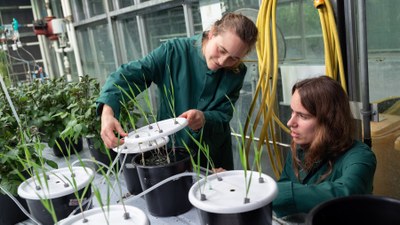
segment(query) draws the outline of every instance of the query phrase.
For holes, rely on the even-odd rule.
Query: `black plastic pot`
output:
[[[65,167],[48,171],[44,174],[42,172],[26,180],[19,185],[18,190],[18,195],[26,200],[30,213],[37,221],[44,225],[53,225],[55,221],[53,219],[52,215],[45,205],[53,205],[49,209],[53,208],[57,221],[61,220],[67,217],[73,212],[77,213],[81,212],[80,209],[85,210],[91,208],[91,198],[92,194],[91,189],[91,181],[93,180],[94,172],[93,170],[87,167]],[[82,209],[78,206],[82,203]]]
[[[172,181],[168,182],[146,194],[145,198],[148,210],[151,215],[160,217],[175,216],[186,212],[192,208],[192,206],[188,199],[188,192],[193,182],[192,176],[186,176]],[[163,165],[142,165],[142,158],[146,159],[146,160],[158,154],[157,150],[145,152],[143,156],[140,153],[133,158],[133,163],[137,168],[140,182],[143,190],[145,190],[162,181],[174,175],[185,172],[192,171],[192,166],[190,161],[190,157],[185,148],[176,148],[174,157],[172,153],[170,153],[170,163]]]
[[[136,195],[142,192],[143,190],[141,185],[140,182],[136,166],[132,163],[133,158],[138,154],[121,154],[119,158],[120,160],[121,166],[122,164],[125,156],[126,157],[125,162],[123,166],[123,174],[126,182],[126,186],[131,195]]]
[[[278,188],[274,179],[268,175],[254,171],[232,170],[209,175],[197,181],[191,188],[188,195],[190,201],[199,211],[201,225],[256,225],[272,225],[272,202],[276,197],[278,193]],[[247,188],[250,183],[250,193]]]
[[[198,210],[201,218],[201,224],[208,225],[247,225],[251,224],[252,225],[272,225],[272,203],[265,206],[251,211],[240,213],[229,214],[213,213],[207,212],[202,210]]]
[[[56,142],[53,147],[53,151],[54,155],[58,157],[62,157],[68,155],[68,150],[70,153],[71,154],[75,154],[76,152],[80,152],[83,148],[82,138],[79,138],[77,143],[74,143],[74,142],[67,139],[64,142],[62,138],[58,138],[57,137]]]
[[[102,149],[99,149],[95,148],[93,138],[86,138],[88,145],[88,147],[92,157],[98,162],[100,162],[105,165],[110,166],[117,155],[118,154],[111,149],[108,149],[109,153],[109,155],[108,155],[100,150]],[[97,164],[95,164],[95,171],[99,172],[102,167],[101,165]],[[107,169],[104,169],[104,171],[107,171]]]
[[[68,195],[53,199],[49,200],[52,202],[56,216],[58,221],[63,219],[69,216],[74,210],[78,208],[77,200],[75,194],[73,193]],[[55,225],[51,215],[43,205],[43,203],[39,200],[34,200],[26,199],[30,211],[34,218],[36,219],[44,225]],[[82,199],[90,199],[91,195],[90,186],[88,190],[85,194],[85,197]],[[89,209],[91,206],[91,201],[90,201],[83,205],[83,209]],[[78,190],[79,196],[83,196],[83,189],[79,191]],[[77,210],[75,214],[82,212]]]
[[[22,211],[18,206],[9,196],[4,194],[0,194],[0,224],[3,225],[13,225],[28,219],[28,218]],[[26,201],[18,196],[14,196],[24,208],[29,212],[28,207]]]
[[[306,219],[306,225],[378,225],[376,224],[395,225],[400,224],[400,218],[399,214],[400,210],[400,200],[390,198],[381,196],[365,195],[353,196],[338,198],[322,203],[311,210]]]

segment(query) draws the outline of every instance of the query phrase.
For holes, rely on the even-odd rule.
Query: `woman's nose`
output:
[[[289,127],[293,127],[295,124],[294,117],[292,114],[289,120],[288,119],[287,126]]]
[[[227,66],[225,64],[227,63],[228,57],[229,56],[224,55],[222,56],[220,56],[218,60],[219,65],[223,66]]]

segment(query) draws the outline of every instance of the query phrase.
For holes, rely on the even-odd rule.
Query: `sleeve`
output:
[[[133,98],[150,86],[152,82],[160,83],[166,58],[166,45],[163,44],[148,55],[142,59],[130,62],[122,65],[114,72],[110,74],[102,88],[99,98],[97,100],[97,114],[101,115],[102,105],[105,104],[109,105],[113,110],[116,118],[119,118],[121,103],[122,103]]]
[[[233,116],[235,104],[240,96],[240,91],[243,85],[244,77],[246,73],[247,69],[243,64],[240,71],[240,74],[230,74],[231,83],[226,82],[221,82],[220,87],[216,96],[220,96],[220,99],[216,105],[209,110],[205,111],[204,110],[204,114],[207,124],[215,128],[218,127],[223,127],[223,124],[229,123]],[[238,76],[234,78],[232,76]]]
[[[284,216],[297,213],[307,213],[317,205],[323,202],[334,198],[358,194],[370,194],[372,191],[373,178],[376,166],[376,158],[372,151],[366,150],[352,153],[346,155],[342,162],[335,163],[332,174],[323,182],[316,184],[303,184],[290,179],[285,175],[279,180],[278,185],[279,194],[273,203],[273,208],[278,217]]]

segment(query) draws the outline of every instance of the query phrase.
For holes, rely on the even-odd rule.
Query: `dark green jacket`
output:
[[[190,109],[197,109],[204,112],[206,123],[204,127],[203,140],[209,145],[211,155],[216,167],[233,168],[232,147],[229,122],[233,115],[233,105],[238,99],[246,71],[244,64],[240,65],[238,74],[224,68],[213,72],[207,68],[206,62],[201,50],[202,44],[202,35],[197,35],[191,38],[182,38],[169,40],[142,59],[124,64],[115,72],[110,75],[102,89],[101,94],[97,101],[99,103],[98,112],[100,112],[102,103],[111,106],[117,118],[120,111],[121,92],[116,85],[129,92],[129,83],[135,92],[135,96],[154,83],[158,86],[159,94],[157,115],[159,120],[170,118],[174,116],[168,103],[173,100],[176,116]],[[184,131],[179,131],[175,138],[178,145],[182,145],[182,138],[191,148],[196,147]],[[199,133],[189,131],[198,139]],[[122,75],[126,77],[127,83]]]
[[[373,179],[376,167],[376,158],[374,154],[368,146],[362,142],[356,141],[352,147],[335,161],[332,172],[323,182],[316,184],[318,178],[326,172],[327,163],[323,163],[315,173],[311,174],[301,173],[301,182],[296,178],[293,170],[291,154],[288,155],[284,169],[278,183],[278,189],[279,193],[277,197],[273,202],[273,209],[277,216],[280,217],[300,213],[307,213],[315,206],[323,202],[334,198],[358,194],[371,194],[373,186]]]

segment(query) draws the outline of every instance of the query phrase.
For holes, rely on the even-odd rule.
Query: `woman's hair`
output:
[[[303,169],[309,172],[313,169],[315,163],[319,163],[328,162],[328,171],[321,177],[319,181],[323,180],[331,173],[334,161],[342,154],[350,148],[353,143],[354,127],[354,122],[351,111],[347,94],[338,82],[326,76],[306,79],[295,84],[292,89],[292,94],[297,90],[300,97],[301,104],[310,114],[316,118],[317,122],[315,137],[311,143],[306,146],[302,146],[304,151],[304,158],[302,164],[297,153],[297,148],[292,140],[292,155],[296,176],[298,177],[299,168]]]
[[[258,30],[254,22],[247,17],[241,14],[235,13],[227,13],[222,16],[222,18],[218,20],[213,24],[212,29],[214,36],[215,36],[224,32],[227,30],[233,31],[241,40],[249,46],[248,52],[254,47],[257,40]]]
[[[254,48],[256,43],[258,34],[258,30],[254,22],[247,17],[238,13],[234,13],[230,12],[232,13],[227,13],[223,15],[221,19],[217,20],[213,25],[211,29],[214,36],[221,34],[228,30],[234,32],[242,41],[248,45],[248,51],[245,53],[247,54]],[[238,68],[241,63],[240,60],[237,64],[229,68],[227,68],[235,72],[238,72]],[[203,43],[207,42],[208,31],[203,33]]]

